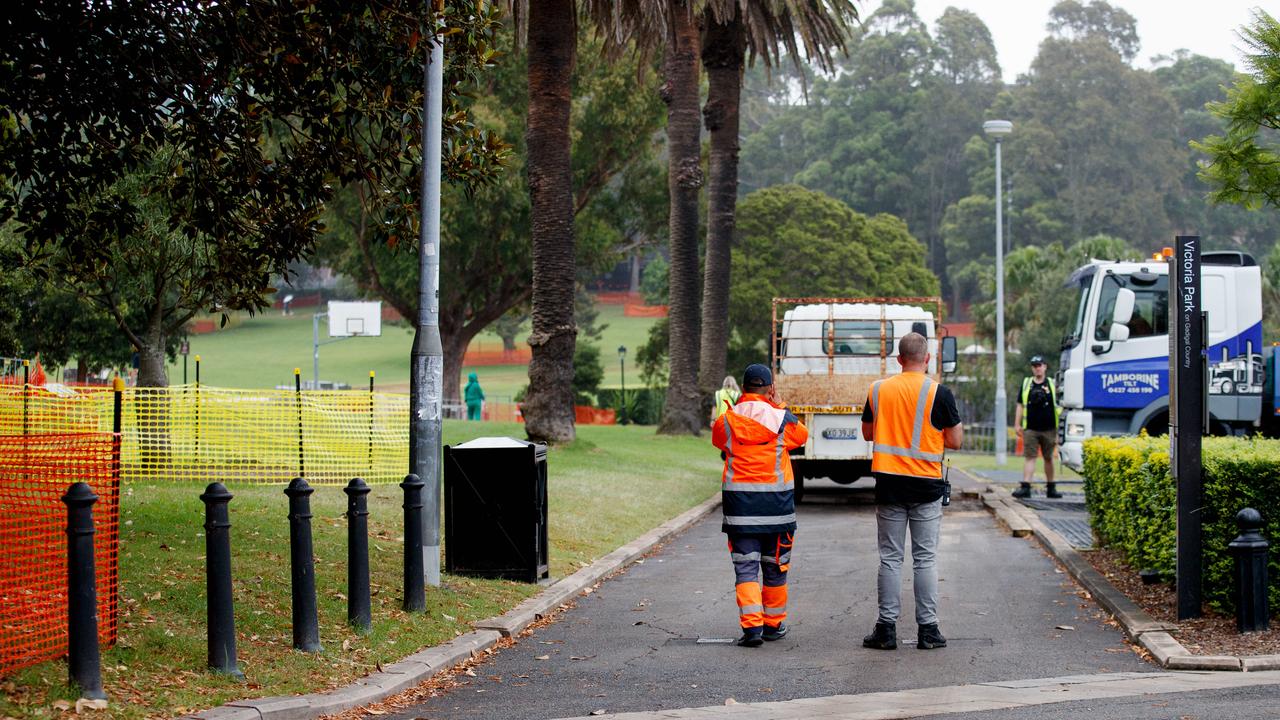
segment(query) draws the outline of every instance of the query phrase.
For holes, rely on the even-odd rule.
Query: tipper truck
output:
[[[930,356],[928,373],[941,382],[941,373],[955,370],[956,348],[954,337],[939,337],[943,307],[939,297],[916,298],[773,298],[772,365],[778,392],[794,414],[808,427],[809,438],[805,446],[792,452],[796,501],[803,499],[805,479],[826,478],[845,485],[870,474],[872,444],[861,437],[861,413],[873,381],[902,371],[897,359],[897,341],[907,333],[915,331],[927,337]]]

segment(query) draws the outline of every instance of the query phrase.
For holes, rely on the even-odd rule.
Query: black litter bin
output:
[[[502,437],[487,437],[444,448],[445,553],[447,573],[535,582],[549,576],[547,521],[547,445]]]

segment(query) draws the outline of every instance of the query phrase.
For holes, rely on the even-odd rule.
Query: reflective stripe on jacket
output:
[[[1021,426],[1024,431],[1027,427],[1028,415],[1029,415],[1027,403],[1030,391],[1034,378],[1029,376],[1024,377],[1021,391],[1018,402],[1023,406]],[[1056,392],[1053,380],[1046,375],[1046,381],[1050,395],[1054,413],[1054,425],[1056,428],[1059,423],[1061,411]]]
[[[932,379],[920,372],[904,372],[899,375],[875,382],[869,398],[874,424],[874,439],[872,465],[873,472],[933,479],[941,479],[944,444],[942,431],[932,426],[930,419],[938,387]]]
[[[726,454],[722,475],[723,532],[753,534],[795,531],[794,478],[788,451],[803,446],[808,438],[808,430],[795,416],[783,407],[776,406],[760,395],[748,393],[743,395],[735,406],[724,413],[713,424],[712,443]]]

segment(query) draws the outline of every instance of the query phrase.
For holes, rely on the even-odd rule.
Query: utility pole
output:
[[[443,353],[439,327],[439,281],[442,78],[443,60],[442,38],[437,28],[430,40],[431,47],[429,59],[424,69],[424,87],[422,133],[422,161],[420,242],[419,246],[420,266],[418,319],[411,357],[411,384],[410,471],[425,483],[422,493],[423,571],[426,584],[440,586],[440,514]],[[432,0],[433,26],[443,9],[442,0]]]

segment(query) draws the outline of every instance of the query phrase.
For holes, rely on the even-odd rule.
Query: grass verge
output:
[[[206,671],[203,506],[198,497],[204,487],[188,483],[128,485],[121,494],[121,627],[118,645],[102,653],[103,681],[112,706],[103,714],[124,719],[173,716],[243,698],[309,693],[337,687],[427,646],[438,644],[470,629],[468,623],[502,613],[538,590],[535,585],[446,575],[440,588],[427,588],[428,613],[412,616],[401,611],[403,537],[400,489],[394,485],[376,486],[369,498],[370,556],[374,622],[372,634],[359,636],[346,625],[346,498],[339,487],[320,487],[311,495],[322,652],[309,654],[292,651],[287,501],[280,486],[231,486],[232,557],[239,660],[247,681],[238,683]],[[650,428],[631,426],[580,426],[576,443],[552,449],[549,456],[549,514],[552,575],[564,576],[711,496],[717,490],[719,459],[705,438],[656,436]],[[4,680],[0,715],[18,718],[45,718],[71,714],[55,706],[65,700],[73,707],[76,694],[68,687],[66,662],[58,660],[23,670]],[[443,439],[448,445],[487,435],[524,436],[521,424],[447,422]]]

